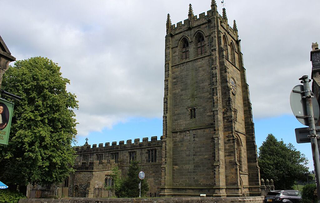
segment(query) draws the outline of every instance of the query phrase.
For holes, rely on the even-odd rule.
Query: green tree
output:
[[[139,187],[140,180],[138,176],[139,172],[140,172],[140,168],[137,161],[132,161],[130,165],[129,170],[127,176],[123,181],[119,192],[119,197],[139,197]],[[145,196],[147,192],[149,189],[147,182],[145,180],[141,180],[141,196]]]
[[[316,198],[315,194],[316,190],[316,185],[314,184],[308,184],[304,186],[302,192],[302,198],[304,203],[309,203],[316,202]]]
[[[71,172],[75,157],[75,153],[71,145],[76,135],[76,124],[74,109],[78,107],[76,96],[65,89],[70,80],[62,77],[59,66],[51,60],[41,57],[37,57],[26,60],[17,61],[4,75],[2,89],[21,97],[21,101],[15,102],[14,116],[12,122],[9,144],[0,146],[0,179],[8,184],[17,185],[27,185],[27,183],[49,184],[63,181]]]
[[[112,188],[109,188],[113,190],[115,195],[118,197],[120,196],[121,191],[121,187],[122,183],[121,174],[120,174],[121,172],[118,167],[119,166],[114,166],[116,167],[112,168],[112,176],[113,184]]]
[[[301,152],[296,150],[294,146],[290,143],[286,145],[283,141],[279,141],[270,133],[259,149],[259,162],[261,178],[269,179],[273,179],[276,189],[291,189],[295,183],[295,181],[304,179],[306,177],[305,175],[308,171],[307,164],[307,160]]]

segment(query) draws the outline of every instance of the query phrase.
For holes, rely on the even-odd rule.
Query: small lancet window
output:
[[[189,109],[190,119],[192,119],[196,118],[196,109],[195,108],[191,108]]]
[[[182,41],[182,60],[185,60],[189,58],[189,44],[187,40],[187,39],[184,38]]]
[[[196,40],[197,44],[197,55],[199,56],[204,54],[205,52],[205,44],[204,37],[203,35],[199,33],[197,36]]]
[[[156,149],[151,149],[147,151],[148,155],[147,163],[148,162],[157,162],[157,153]]]
[[[130,152],[129,153],[129,163],[131,163],[131,162],[136,160],[136,152],[134,151]]]

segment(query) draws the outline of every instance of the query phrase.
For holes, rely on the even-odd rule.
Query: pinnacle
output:
[[[189,4],[189,11],[188,15],[189,17],[193,17],[194,16],[192,6],[193,5]]]

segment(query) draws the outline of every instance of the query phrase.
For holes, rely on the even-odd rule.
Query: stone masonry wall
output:
[[[139,139],[135,139],[134,142],[127,140],[126,144],[121,140],[118,145],[117,142],[107,143],[103,146],[102,142],[98,146],[95,144],[91,146],[87,143],[83,146],[79,147],[75,147],[78,156],[77,156],[74,167],[75,173],[70,176],[69,193],[69,197],[88,197],[92,198],[99,197],[110,197],[115,195],[111,190],[112,182],[113,168],[118,167],[121,173],[122,178],[125,178],[132,160],[138,161],[141,170],[145,172],[146,176],[146,180],[149,186],[148,196],[159,196],[161,182],[161,164],[162,140],[157,140],[157,136],[153,136],[150,141],[144,137],[141,143]]]
[[[264,198],[262,196],[259,196],[255,197],[233,197],[225,198],[203,197],[188,197],[166,198],[150,198],[152,199],[144,198],[139,198],[132,199],[128,198],[124,199],[118,198],[120,199],[101,199],[93,198],[89,199],[85,198],[80,198],[58,199],[22,199],[18,202],[21,203],[195,203],[193,202],[200,203],[243,203],[247,202],[252,203],[263,203]]]
[[[250,108],[249,92],[247,88],[237,27],[234,20],[233,27],[229,26],[225,8],[222,16],[219,15],[215,1],[212,1],[211,9],[207,14],[203,13],[195,17],[190,3],[189,8],[188,19],[173,26],[169,14],[167,20],[167,30],[165,52],[164,123],[163,172],[162,182],[163,186],[162,195],[170,196],[181,195],[196,196],[203,194],[218,196],[238,196],[259,195],[260,186],[259,179],[259,171],[257,165],[254,135],[253,126]]]

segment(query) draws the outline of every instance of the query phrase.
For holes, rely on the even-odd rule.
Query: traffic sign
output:
[[[139,179],[142,180],[145,178],[145,173],[142,171],[140,171],[138,177],[139,175]]]
[[[290,97],[290,102],[291,108],[298,121],[304,125],[309,126],[309,122],[308,118],[309,118],[306,108],[306,103],[304,87],[303,85],[296,85],[291,92]],[[315,97],[312,97],[312,102],[314,117],[315,123],[317,124],[319,120],[319,106],[318,102]]]
[[[295,129],[296,139],[297,143],[309,143],[311,142],[310,133],[310,129],[308,128],[297,128]],[[317,138],[319,138],[320,134],[320,128],[318,125],[316,128]]]

